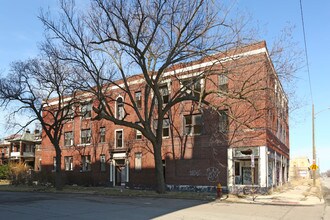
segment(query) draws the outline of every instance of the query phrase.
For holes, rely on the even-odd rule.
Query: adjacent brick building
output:
[[[265,41],[222,53],[193,62],[174,66],[163,75],[161,90],[164,102],[183,86],[198,75],[203,74],[202,79],[193,83],[190,93],[195,93],[199,96],[207,92],[212,93],[206,98],[210,105],[206,105],[185,101],[174,106],[164,121],[162,154],[165,182],[169,188],[199,189],[207,189],[219,183],[232,191],[247,185],[256,185],[265,189],[285,183],[288,175],[289,153],[288,101],[279,81],[268,53]],[[92,120],[96,115],[91,108],[98,103],[91,97],[85,95],[80,104],[73,107],[72,114],[78,111],[84,113],[82,117],[77,117],[66,122],[61,140],[63,177],[67,183],[89,185],[124,185],[132,187],[155,187],[154,162],[151,145],[140,132],[105,120]],[[112,90],[113,101],[108,103],[114,110],[116,117],[139,123],[134,112],[130,110],[127,95],[113,85]],[[41,170],[51,173],[56,167],[54,148],[47,137],[43,135],[41,150],[37,160],[41,162]],[[145,83],[142,76],[138,75],[128,78],[137,104],[141,106]],[[253,180],[251,169],[255,172]],[[154,121],[158,120],[155,114]]]

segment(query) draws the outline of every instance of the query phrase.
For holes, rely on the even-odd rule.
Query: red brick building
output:
[[[288,101],[277,76],[267,50],[265,41],[205,58],[198,61],[174,66],[163,74],[161,90],[164,103],[181,88],[197,76],[204,76],[199,80],[194,82],[190,91],[185,91],[200,96],[206,93],[210,93],[206,98],[210,105],[185,101],[174,106],[169,112],[162,128],[163,136],[162,156],[165,179],[168,188],[195,189],[205,189],[214,188],[218,182],[233,192],[243,186],[256,185],[265,189],[282,184],[287,181],[289,158]],[[85,95],[81,102],[72,109],[72,115],[78,110],[84,114],[66,122],[61,140],[63,177],[68,184],[98,185],[124,185],[132,187],[155,187],[154,162],[151,145],[139,131],[118,125],[106,120],[91,120],[96,116],[91,107],[98,104],[91,96]],[[130,109],[126,94],[112,85],[111,92],[113,99],[109,104],[118,118],[139,123],[136,114]],[[43,138],[40,158],[42,170],[51,172],[56,167],[54,147],[47,138]],[[130,88],[134,95],[136,104],[141,106],[145,83],[141,75],[129,78]],[[158,120],[155,114],[154,121]]]

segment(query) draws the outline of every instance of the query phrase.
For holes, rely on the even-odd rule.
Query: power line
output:
[[[304,18],[303,13],[302,0],[300,0],[300,6],[301,16],[303,32],[304,41],[305,53],[307,68],[308,76],[309,80],[309,84],[310,92],[312,103],[314,105],[312,89],[311,82],[310,72],[309,63],[307,47],[306,38],[305,29]]]

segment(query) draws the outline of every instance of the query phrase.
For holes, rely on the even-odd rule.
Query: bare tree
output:
[[[17,122],[23,129],[34,122],[40,122],[43,132],[43,137],[47,136],[51,143],[54,147],[56,152],[56,171],[55,184],[57,189],[62,189],[61,174],[61,151],[60,142],[64,123],[74,117],[73,107],[76,101],[75,92],[71,85],[74,80],[70,76],[70,70],[66,67],[65,63],[59,60],[54,56],[43,49],[44,53],[38,58],[15,62],[11,66],[11,70],[6,77],[0,78],[0,92],[1,108],[13,108],[15,110],[8,115],[10,119],[21,116],[29,116],[29,120],[25,123],[21,121]]]
[[[60,59],[71,62],[72,68],[81,79],[88,77],[81,86],[81,90],[92,93],[99,102],[99,106],[93,109],[98,114],[97,119],[103,118],[116,124],[132,128],[140,131],[152,145],[155,163],[155,171],[158,193],[165,193],[165,187],[162,163],[162,129],[164,121],[168,116],[170,109],[182,102],[187,101],[198,103],[198,107],[211,104],[206,97],[219,92],[215,91],[205,91],[197,85],[202,80],[206,81],[209,76],[220,74],[212,66],[202,70],[189,81],[179,77],[180,73],[175,72],[176,68],[188,66],[187,62],[203,59],[207,60],[225,56],[229,48],[239,47],[247,43],[251,43],[252,36],[244,35],[244,22],[227,19],[228,11],[218,1],[198,0],[176,0],[172,1],[160,0],[145,1],[137,0],[128,1],[114,0],[95,0],[87,10],[79,11],[75,6],[74,1],[60,1],[61,13],[58,19],[52,19],[48,13],[41,13],[40,18],[47,30],[49,43],[61,48]],[[117,93],[123,94],[124,115],[117,117],[115,109],[111,106],[116,105],[116,96],[113,91],[113,87],[117,89]],[[179,82],[181,87],[174,91],[164,100],[164,91],[162,87],[166,80]],[[238,89],[229,97],[238,100],[247,100],[250,93],[243,82],[244,89]],[[142,98],[141,109],[136,103],[134,91],[141,90]],[[131,83],[133,79],[143,81],[138,88],[133,89]],[[127,112],[134,115],[138,124],[128,118]],[[133,73],[142,73],[132,78]],[[217,56],[206,57],[216,53]],[[164,74],[173,71],[172,75]],[[213,108],[220,109],[218,105]]]

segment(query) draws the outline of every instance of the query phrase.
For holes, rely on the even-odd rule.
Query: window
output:
[[[169,101],[169,93],[167,85],[163,85],[159,87],[159,90],[162,97],[163,103],[163,104],[167,104]]]
[[[73,132],[71,131],[67,132],[65,132],[64,135],[64,145],[67,146],[72,146],[73,144]]]
[[[117,148],[122,148],[123,146],[123,131],[121,130],[117,130],[115,134],[116,134],[116,143],[115,143]]]
[[[240,176],[240,162],[235,162],[235,176]]]
[[[227,111],[225,110],[221,111],[220,110],[219,119],[219,131],[222,132],[226,132],[228,131],[228,127],[229,123],[228,122],[228,118]]]
[[[90,163],[91,159],[91,156],[89,155],[84,155],[82,156],[81,157],[81,162],[82,166],[81,168],[83,172],[87,171],[91,171],[91,161]]]
[[[186,79],[182,81],[182,85],[187,89],[185,90],[187,94],[191,94],[191,92],[194,96],[199,97],[201,92],[201,84],[200,79],[192,78],[188,78],[190,79]]]
[[[142,105],[142,98],[141,91],[137,91],[139,92],[135,92],[135,100],[137,108],[139,108],[140,109]]]
[[[100,157],[100,170],[102,171],[106,171],[106,158],[104,154],[101,154]]]
[[[162,137],[169,137],[170,127],[170,123],[169,119],[163,119],[163,124],[162,133]],[[157,130],[157,128],[158,120],[156,120],[158,119],[154,120],[154,129]]]
[[[57,165],[56,161],[56,157],[53,157],[53,171],[56,171],[56,163]]]
[[[135,169],[136,171],[140,171],[142,168],[142,153],[135,153]]]
[[[25,151],[23,152],[33,152],[32,149],[33,149],[31,145],[27,144],[26,146],[25,144]]]
[[[117,105],[116,118],[120,120],[122,120],[124,118],[125,114],[123,99],[120,97],[118,98],[117,99],[116,103]]]
[[[72,171],[73,169],[73,157],[71,156],[65,156],[64,159],[65,171]]]
[[[219,90],[220,94],[225,93],[229,92],[228,91],[228,76],[226,74],[228,73],[226,72],[219,75]]]
[[[82,118],[87,119],[85,118],[90,118],[91,116],[91,111],[92,107],[91,103],[84,103],[83,105],[82,103],[81,110]]]
[[[105,143],[105,127],[101,127],[100,130],[99,134],[100,136],[100,141],[99,139],[100,143]]]
[[[184,125],[185,129],[184,132],[186,135],[193,134],[201,134],[202,128],[202,118],[200,114],[198,115],[188,115],[184,116]]]
[[[169,133],[170,123],[169,119],[164,119],[163,122],[163,127],[162,131],[163,137],[169,137]]]
[[[142,135],[141,131],[137,130],[136,131],[136,138],[137,140],[141,140],[142,139]],[[141,123],[139,123],[137,124],[141,126]]]
[[[89,144],[91,140],[91,130],[89,129],[83,129],[85,130],[81,130],[81,144]]]
[[[70,105],[66,107],[63,112],[65,113],[63,115],[64,117],[67,121],[72,121],[74,117],[74,114],[73,107]]]

